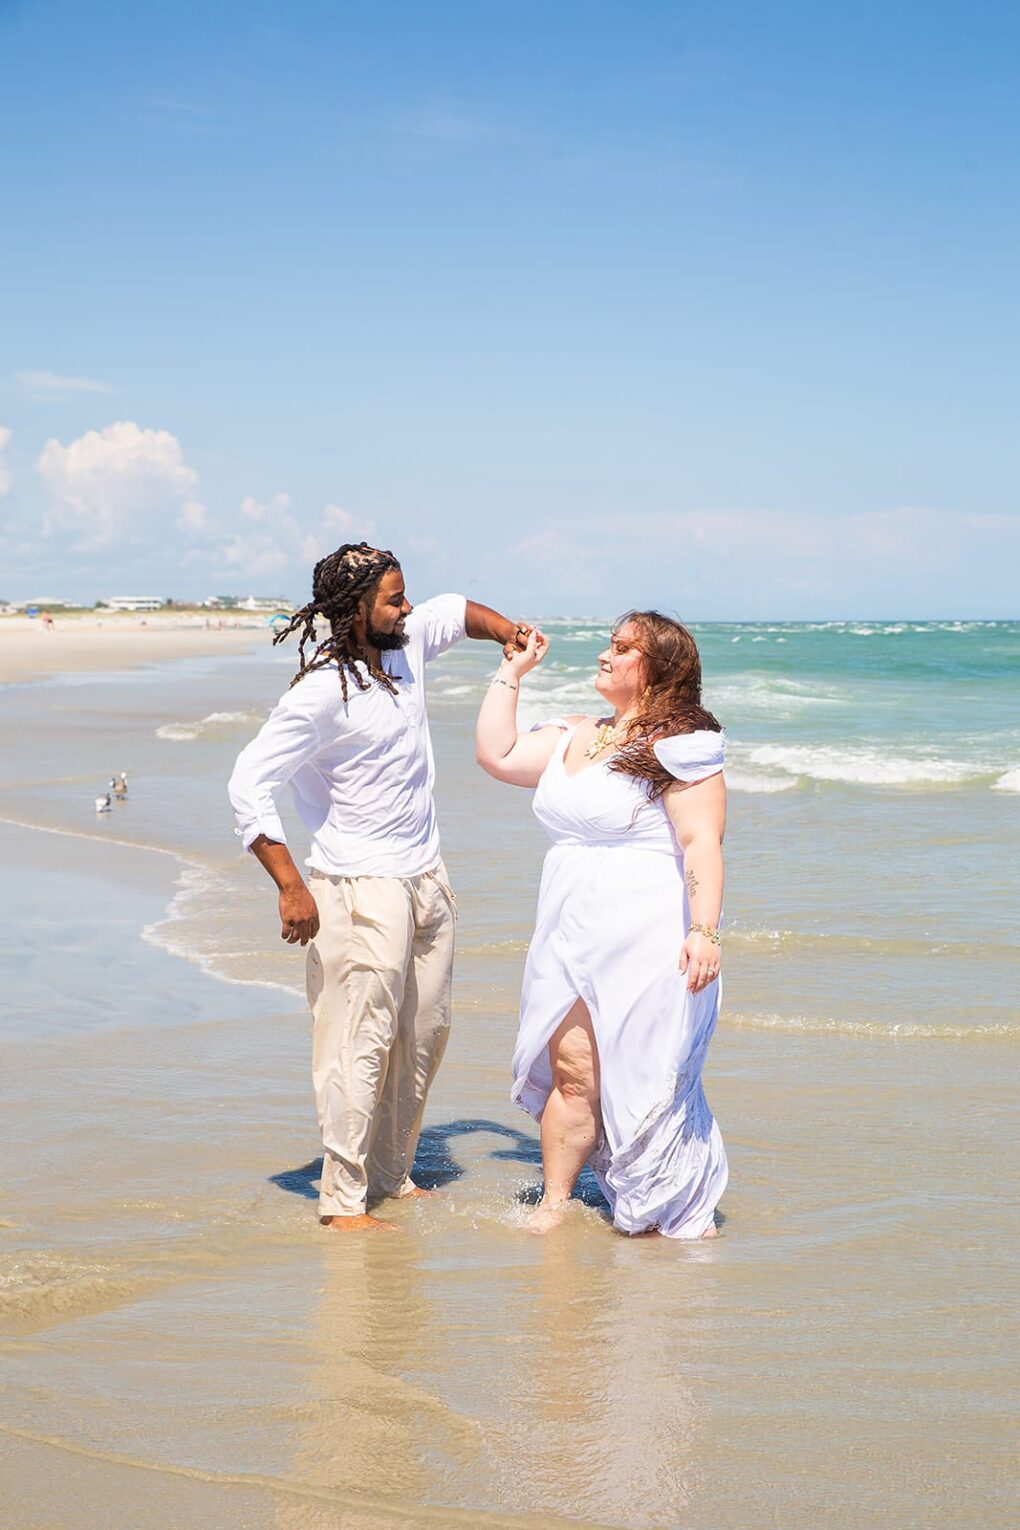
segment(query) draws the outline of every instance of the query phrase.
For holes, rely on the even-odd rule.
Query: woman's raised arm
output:
[[[487,691],[478,715],[476,730],[476,758],[479,765],[491,776],[506,783],[526,787],[535,787],[551,757],[560,733],[559,728],[550,726],[519,736],[517,729],[517,706],[520,684],[524,676],[543,659],[548,648],[548,640],[540,632],[532,631],[522,652],[503,660]]]

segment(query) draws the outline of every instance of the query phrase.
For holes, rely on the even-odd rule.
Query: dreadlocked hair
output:
[[[700,656],[692,635],[682,624],[658,612],[631,610],[615,624],[614,633],[627,623],[637,629],[639,650],[642,654],[645,682],[637,716],[631,721],[625,743],[608,762],[610,770],[644,780],[650,800],[658,800],[675,779],[657,759],[652,746],[657,739],[703,730],[722,732],[720,723],[701,703],[702,682]]]
[[[291,683],[291,687],[310,672],[337,664],[344,701],[348,700],[348,674],[352,675],[358,688],[365,692],[372,678],[392,694],[397,694],[391,677],[373,663],[355,644],[351,630],[362,601],[371,602],[383,574],[401,567],[392,552],[374,548],[363,542],[359,544],[345,544],[319,561],[314,567],[311,601],[294,613],[287,625],[274,634],[273,645],[284,641],[292,632],[299,631],[299,668]],[[306,648],[317,643],[316,619],[329,623],[329,635],[315,646],[310,657],[306,657]],[[358,665],[364,666],[369,679],[362,675]]]

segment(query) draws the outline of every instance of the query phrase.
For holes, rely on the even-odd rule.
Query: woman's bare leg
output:
[[[541,1141],[544,1178],[544,1196],[531,1220],[531,1230],[542,1233],[561,1219],[580,1172],[595,1147],[601,1132],[599,1060],[596,1041],[588,1008],[579,998],[550,1039],[549,1052],[553,1083],[541,1120]]]

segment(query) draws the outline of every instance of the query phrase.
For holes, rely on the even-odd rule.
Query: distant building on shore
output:
[[[99,608],[114,611],[154,611],[162,609],[166,603],[163,598],[131,595],[111,597],[97,603]]]
[[[207,609],[253,612],[284,611],[288,612],[293,609],[291,601],[282,597],[256,597],[252,595],[245,597],[223,595],[210,597],[201,603]]]

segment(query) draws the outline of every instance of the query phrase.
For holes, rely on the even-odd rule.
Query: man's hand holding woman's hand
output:
[[[521,622],[512,630],[503,645],[503,657],[509,659],[513,657],[515,653],[520,653],[525,651],[529,636],[536,630],[532,624],[525,622]]]
[[[516,682],[544,659],[549,646],[549,641],[539,629],[523,626],[517,629],[519,634],[524,633],[523,643],[517,648],[508,643],[504,650],[504,660],[500,668],[502,674],[511,675]]]

